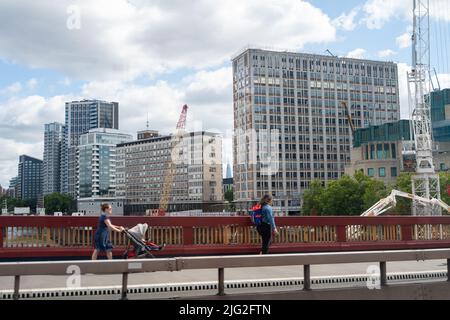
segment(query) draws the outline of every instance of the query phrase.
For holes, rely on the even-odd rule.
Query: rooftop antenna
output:
[[[148,131],[149,128],[149,115],[147,112],[147,118],[146,127]]]

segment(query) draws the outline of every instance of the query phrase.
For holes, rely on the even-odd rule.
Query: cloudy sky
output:
[[[399,63],[402,118],[408,118],[406,73],[411,63],[410,33],[412,22],[412,0],[302,0],[80,0],[0,0],[0,185],[8,187],[10,178],[17,175],[18,155],[25,154],[42,158],[44,124],[54,121],[64,122],[64,102],[81,99],[100,99],[120,102],[120,130],[134,134],[145,127],[148,114],[151,127],[166,134],[175,127],[182,104],[189,104],[188,128],[220,131],[224,134],[225,146],[224,163],[231,162],[231,131],[233,126],[231,57],[248,45],[322,54],[328,49],[335,55],[394,61]],[[442,86],[450,86],[448,50],[450,5],[448,0],[431,0],[432,62],[440,76]]]

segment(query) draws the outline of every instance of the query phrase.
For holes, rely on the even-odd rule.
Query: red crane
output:
[[[170,149],[171,150],[167,170],[166,170],[163,188],[161,195],[160,203],[158,211],[158,216],[164,216],[168,208],[171,192],[173,187],[173,183],[175,172],[175,164],[172,157],[176,149],[179,145],[183,134],[185,129],[188,106],[184,104],[176,127],[176,131],[174,135],[172,135]]]

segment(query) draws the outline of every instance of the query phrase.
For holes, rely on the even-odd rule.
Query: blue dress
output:
[[[110,242],[109,237],[109,231],[107,226],[105,222],[105,220],[109,219],[105,214],[101,214],[99,218],[99,223],[94,237],[95,245],[95,249],[97,249],[100,251],[108,251],[113,249],[112,243]]]

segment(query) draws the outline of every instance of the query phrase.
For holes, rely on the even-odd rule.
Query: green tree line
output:
[[[380,180],[369,177],[358,171],[354,176],[344,175],[340,179],[329,182],[325,187],[320,180],[313,180],[309,188],[304,194],[303,201],[302,214],[307,215],[320,215],[324,216],[331,215],[335,216],[340,215],[351,215],[358,216],[375,204],[379,200],[388,196],[393,189],[411,193],[412,191],[411,179],[412,173],[401,173],[394,184],[386,185]],[[406,215],[411,215],[411,209],[412,201],[408,199],[397,197],[397,205],[388,212]],[[440,172],[441,199],[448,204],[450,204],[450,198],[447,193],[447,187],[450,183],[450,173]]]

